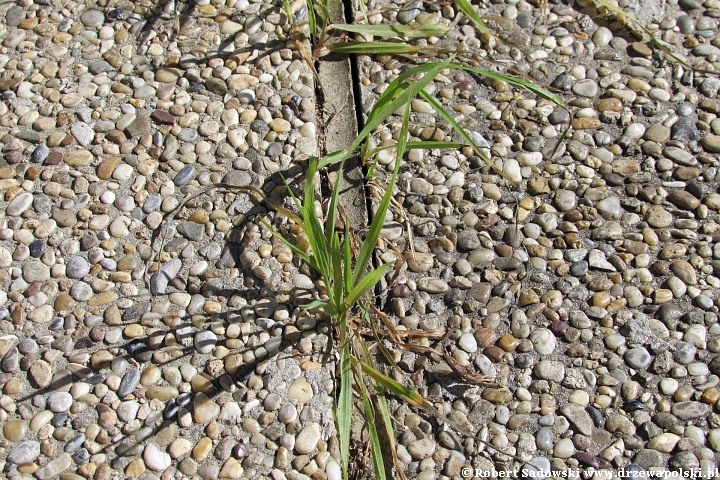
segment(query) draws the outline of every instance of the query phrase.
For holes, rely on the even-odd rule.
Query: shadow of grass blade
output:
[[[512,180],[500,169],[495,164],[474,142],[470,136],[467,133],[457,122],[442,106],[439,102],[426,92],[422,91],[420,94],[452,127],[473,149],[473,150],[488,166],[494,170],[506,180],[512,183]]]
[[[366,36],[371,36],[389,38],[396,38],[400,37],[411,38],[420,38],[443,35],[447,32],[447,28],[441,25],[433,24],[423,25],[419,27],[415,27],[404,25],[370,25],[348,24],[332,24],[328,28],[353,33],[357,33]]]

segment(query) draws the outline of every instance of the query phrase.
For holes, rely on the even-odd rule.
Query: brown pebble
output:
[[[137,478],[141,476],[145,471],[145,466],[144,462],[142,458],[138,458],[126,466],[125,473],[128,477]]]
[[[22,464],[17,467],[18,472],[22,474],[31,475],[35,473],[38,469],[39,468],[37,464],[33,463],[24,463],[26,464]]]
[[[502,360],[506,352],[502,348],[495,346],[490,346],[484,349],[484,354],[490,359],[495,362],[498,362]]]
[[[667,198],[671,203],[684,210],[693,210],[697,208],[700,204],[700,200],[698,199],[689,192],[682,190],[677,190],[670,193]]]
[[[3,392],[7,395],[15,395],[19,393],[21,389],[21,383],[17,377],[13,377],[3,386]]]
[[[679,166],[673,173],[673,177],[677,179],[682,181],[686,181],[691,180],[699,176],[701,172],[701,170],[697,168],[691,167]]]
[[[170,113],[159,109],[157,109],[152,112],[151,117],[154,120],[158,123],[162,125],[174,125],[176,117]]]
[[[520,341],[510,334],[505,334],[500,338],[498,342],[498,346],[506,352],[512,352],[516,349],[520,342]]]
[[[574,130],[594,129],[598,128],[602,125],[600,120],[596,118],[574,118],[572,121],[572,126]]]
[[[492,403],[504,405],[510,402],[512,398],[512,392],[506,387],[502,387],[498,388],[485,388],[482,394],[482,398]]]
[[[714,388],[708,388],[702,393],[701,397],[701,401],[707,404],[713,405],[717,403],[720,398],[720,391]]]
[[[473,334],[478,344],[478,347],[482,349],[494,344],[498,337],[494,330],[487,328],[480,328]]]
[[[99,464],[93,476],[93,480],[110,480],[112,472],[110,466],[106,464]]]
[[[62,162],[63,158],[63,154],[61,152],[57,151],[52,151],[48,156],[43,163],[45,165],[58,165]]]
[[[637,41],[631,44],[629,48],[630,49],[630,53],[636,56],[648,57],[652,56],[653,51],[652,48],[643,42]]]
[[[128,140],[124,132],[117,130],[110,130],[105,136],[106,140],[115,144],[120,145]]]
[[[619,99],[615,98],[608,98],[604,99],[595,100],[594,105],[595,109],[601,112],[609,111],[618,112],[622,111],[623,104]]]

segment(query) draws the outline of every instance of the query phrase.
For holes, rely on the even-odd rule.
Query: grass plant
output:
[[[380,351],[384,349],[377,333],[376,319],[382,316],[374,306],[372,291],[393,264],[388,262],[373,269],[372,260],[393,196],[393,191],[405,153],[410,148],[444,148],[467,144],[493,168],[493,161],[475,144],[470,136],[436,100],[423,89],[447,68],[470,68],[453,63],[448,59],[442,62],[430,62],[410,68],[392,81],[381,95],[368,115],[365,126],[347,149],[331,153],[319,159],[311,159],[301,200],[288,188],[298,214],[293,217],[307,237],[311,249],[306,253],[266,223],[266,227],[321,277],[326,286],[327,297],[304,306],[309,309],[318,308],[331,317],[336,330],[339,349],[339,390],[337,396],[336,418],[340,443],[341,462],[344,478],[348,478],[351,429],[353,414],[353,391],[359,394],[367,427],[374,474],[377,479],[389,478],[385,453],[389,450],[395,460],[397,477],[404,476],[395,455],[393,424],[385,395],[389,393],[448,422],[434,407],[417,393],[380,371],[370,354],[368,345],[357,330],[364,329],[373,333]],[[341,209],[339,180],[332,186],[327,214],[323,221],[317,217],[315,207],[316,194],[314,178],[322,168],[338,164],[340,179],[345,160],[366,145],[372,133],[399,109],[403,112],[398,139],[395,145],[396,158],[383,195],[359,249],[353,249],[354,239],[346,221],[342,233],[336,227]],[[409,142],[410,110],[411,101],[418,97],[425,99],[460,136],[464,143],[421,141]],[[536,86],[520,79],[502,76],[510,82],[563,104],[558,98]],[[463,370],[446,354],[444,359],[466,379],[481,383],[484,379]],[[414,348],[399,341],[399,334],[385,318],[385,328],[401,347]],[[368,157],[374,157],[382,148],[368,150]],[[392,363],[391,355],[384,350],[385,357]],[[422,353],[440,353],[428,348]],[[475,435],[459,427],[464,434]],[[485,71],[474,69],[481,74]]]

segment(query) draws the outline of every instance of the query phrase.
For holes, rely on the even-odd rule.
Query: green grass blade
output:
[[[280,240],[284,244],[289,248],[299,257],[312,268],[317,271],[317,267],[316,263],[312,257],[308,255],[293,244],[282,235],[278,232],[273,229],[265,220],[262,220],[263,225],[269,230],[272,235]]]
[[[403,73],[388,86],[378,99],[375,105],[369,114],[364,128],[358,135],[351,146],[346,150],[332,153],[321,160],[318,168],[322,168],[346,158],[359,147],[370,133],[381,123],[391,115],[399,108],[413,98],[435,78],[439,72],[450,64],[450,59],[440,63],[432,62],[414,67]],[[404,85],[403,83],[406,78],[421,73],[426,74],[413,85]]]
[[[333,152],[321,158],[318,164],[318,170],[323,168],[329,165],[337,163],[343,160],[347,159],[351,152],[347,150],[342,150]]]
[[[393,379],[385,375],[363,362],[364,363],[360,363],[363,372],[373,378],[374,381],[391,393],[401,398],[412,405],[424,409],[432,406],[418,393],[404,386]]]
[[[409,126],[410,103],[408,100],[405,104],[405,110],[401,126],[400,136],[396,146],[396,159],[393,172],[377,211],[369,228],[366,239],[361,249],[353,274],[353,285],[357,285],[361,278],[370,260],[385,221],[385,216],[390,204],[393,194],[394,187],[407,143]],[[423,92],[421,87],[417,92]],[[408,88],[406,92],[412,89]],[[429,72],[426,77],[430,76]],[[400,97],[404,96],[405,92]]]
[[[331,302],[339,311],[344,299],[344,288],[345,282],[343,276],[343,261],[342,256],[343,252],[340,245],[339,237],[336,231],[333,229],[331,234],[330,245],[330,255],[332,262],[332,285],[327,285],[328,293],[331,297]]]
[[[366,124],[376,122],[376,117],[384,113],[389,104],[402,92],[407,89],[406,80],[416,75],[423,74],[432,74],[434,78],[438,73],[429,73],[438,67],[438,63],[434,62],[424,64],[413,67],[402,73],[388,85],[388,87],[381,93],[372,109],[368,114]],[[404,103],[400,101],[395,108],[389,113],[392,113]],[[384,120],[383,117],[378,124]],[[446,68],[444,63],[442,68]]]
[[[409,38],[419,38],[435,36],[442,36],[447,32],[447,28],[441,25],[433,24],[422,25],[418,27],[414,27],[405,25],[370,25],[348,24],[332,24],[328,28],[370,36],[392,38],[402,37]]]
[[[299,306],[304,309],[309,310],[316,308],[320,308],[329,315],[333,316],[337,316],[337,310],[333,306],[333,305],[328,302],[319,300],[317,300],[305,305]]]
[[[324,25],[327,25],[330,21],[331,16],[329,10],[329,2],[327,1],[320,1],[319,4],[321,12],[321,18],[323,21]]]
[[[408,142],[406,148],[407,150],[416,149],[456,149],[461,147],[465,144],[456,142],[434,141],[416,141],[412,142]],[[396,144],[387,145],[376,147],[368,152],[363,158],[369,158],[384,150],[395,148]]]
[[[421,51],[423,47],[408,45],[403,43],[381,42],[345,41],[339,41],[328,45],[328,48],[331,52],[343,54],[373,55],[378,54],[408,54],[417,53]]]
[[[487,26],[480,16],[472,7],[472,6],[468,0],[454,0],[459,10],[466,16],[479,32],[483,33],[492,34]]]
[[[283,8],[287,18],[288,23],[292,22],[292,13],[290,4],[289,0],[282,0]]]
[[[543,98],[552,102],[561,107],[565,108],[565,104],[561,98],[530,81],[517,77],[502,74],[488,70],[481,69],[459,64],[453,64],[448,67],[461,69],[494,79],[503,81],[517,87],[523,88]]]
[[[358,384],[361,388],[361,392],[365,413],[365,417],[368,429],[374,472],[376,480],[386,480],[386,475],[384,460],[383,449],[379,439],[377,428],[375,422],[375,413],[372,407],[369,393],[363,379],[360,371],[358,374]]]
[[[340,392],[338,401],[337,416],[340,444],[341,463],[344,479],[348,480],[349,449],[351,429],[352,411],[352,373],[349,346],[349,342],[347,337],[348,331],[347,318],[340,318],[341,326],[340,375]]]
[[[330,236],[335,230],[340,193],[340,188],[342,181],[344,162],[344,158],[340,163],[340,164],[336,174],[336,178],[334,183],[329,205],[325,229],[326,236]]]
[[[308,16],[308,21],[311,35],[317,35],[317,23],[313,0],[307,0]]]
[[[320,223],[316,215],[314,201],[315,198],[313,180],[317,172],[317,160],[313,159],[310,163],[307,171],[304,192],[303,205],[303,217],[306,234],[313,251],[313,256],[316,260],[318,271],[323,277],[327,283],[331,275],[330,266],[329,251],[324,232]]]
[[[363,276],[361,280],[355,285],[349,293],[345,301],[345,308],[349,308],[368,290],[376,285],[380,280],[386,271],[393,266],[393,263],[386,263],[368,273],[367,275]]]
[[[298,211],[302,211],[302,205],[301,203],[293,191],[290,185],[287,180],[281,174],[281,178],[282,178],[288,192],[293,202],[293,203],[298,210]],[[302,226],[304,222],[299,222],[298,224]]]
[[[407,142],[406,148],[407,150],[416,149],[456,149],[462,147],[464,144],[456,142],[446,141],[415,141],[411,142]]]
[[[550,156],[547,160],[552,160],[565,140],[571,128],[571,124],[567,124],[569,125],[565,128],[563,132],[557,140],[556,144]]]
[[[343,275],[343,266],[341,257],[343,253],[340,246],[339,236],[336,230],[336,223],[343,172],[344,160],[340,163],[330,199],[325,229],[325,234],[330,246],[330,251],[332,259],[333,275],[333,303],[339,308],[343,302],[345,279]]]
[[[442,106],[439,102],[430,95],[423,91],[420,94],[452,127],[473,149],[474,151],[486,164],[509,182],[512,181],[495,164],[474,142],[470,136]]]
[[[343,259],[344,261],[343,275],[344,279],[344,288],[346,293],[350,292],[352,288],[352,272],[351,259],[352,259],[351,252],[351,239],[350,234],[349,227],[346,223],[345,227],[345,231],[343,239],[344,253]]]

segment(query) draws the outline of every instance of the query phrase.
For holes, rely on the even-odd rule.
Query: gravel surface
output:
[[[244,0],[197,1],[164,6],[143,2],[25,0],[0,4],[0,317],[0,470],[4,478],[75,479],[260,478],[334,480],[341,478],[333,410],[335,390],[333,332],[328,318],[298,308],[321,296],[324,286],[260,221],[306,243],[297,228],[246,193],[218,191],[189,201],[171,223],[165,217],[198,188],[218,182],[262,189],[268,196],[284,197],[284,177],[300,187],[306,161],[323,147],[322,105],[311,69],[297,48],[281,5]],[[557,89],[569,111],[503,83],[456,70],[443,72],[426,90],[448,108],[504,175],[491,169],[468,148],[409,152],[398,182],[395,217],[389,217],[378,258],[398,265],[384,280],[379,305],[400,328],[445,331],[444,341],[417,339],[420,345],[444,348],[459,364],[496,379],[495,385],[478,387],[457,376],[445,361],[389,346],[403,372],[399,376],[456,423],[478,434],[469,438],[393,399],[399,458],[409,479],[442,479],[466,477],[464,469],[617,470],[714,469],[720,457],[720,333],[720,191],[717,184],[720,147],[719,0],[625,1],[621,7],[636,14],[686,65],[667,59],[649,43],[593,9],[551,1],[546,10],[526,1],[509,0],[477,5],[498,38],[480,34],[462,20],[445,38],[412,41],[470,53],[481,68],[494,68],[484,57]],[[369,23],[451,24],[456,13],[450,4],[367,2]],[[393,57],[357,57],[360,111],[368,113],[378,95],[408,64]],[[425,101],[414,100],[412,139],[447,140],[459,138]],[[370,467],[358,423],[354,473]],[[393,145],[399,130],[392,123],[373,138],[377,145]],[[379,155],[378,185],[395,162],[392,148]]]

